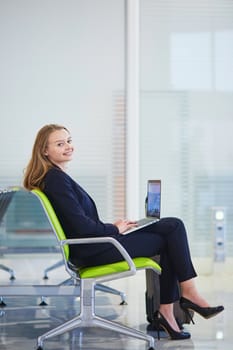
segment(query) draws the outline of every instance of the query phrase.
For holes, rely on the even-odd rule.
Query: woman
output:
[[[63,126],[51,124],[43,127],[38,133],[34,145],[31,159],[25,171],[24,183],[25,189],[39,188],[46,194],[51,202],[68,238],[112,236],[122,244],[132,258],[139,256],[152,257],[160,253],[160,264],[162,268],[162,273],[160,277],[160,308],[155,314],[155,324],[157,328],[162,326],[169,334],[171,339],[185,339],[190,338],[190,333],[182,331],[176,322],[173,312],[173,302],[179,299],[178,282],[179,282],[181,296],[180,301],[181,308],[189,315],[189,310],[193,310],[206,318],[214,316],[223,310],[223,306],[210,307],[208,303],[198,292],[194,283],[195,271],[191,260],[185,227],[182,221],[176,218],[164,218],[151,225],[133,232],[127,235],[127,231],[136,226],[136,222],[122,219],[114,223],[104,223],[99,219],[97,210],[94,202],[88,194],[66,173],[67,165],[72,159],[74,149],[70,132]],[[115,262],[122,260],[122,256],[109,243],[78,247],[70,246],[70,260],[75,264],[84,266],[97,265]]]

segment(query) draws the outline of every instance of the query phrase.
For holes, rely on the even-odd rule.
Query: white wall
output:
[[[76,157],[70,168],[72,175],[89,186],[100,206],[100,210],[107,217],[112,216],[112,198],[111,194],[112,174],[112,139],[115,95],[119,93],[124,94],[125,84],[125,75],[124,1],[108,0],[40,0],[1,0],[0,5],[0,122],[1,134],[0,161],[0,187],[11,184],[18,184],[21,179],[23,170],[29,159],[36,132],[46,123],[60,123],[70,128],[76,147]],[[102,178],[101,182],[103,187],[95,190],[95,177]]]

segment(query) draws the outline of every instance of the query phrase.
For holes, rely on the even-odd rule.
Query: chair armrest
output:
[[[115,246],[129,266],[129,271],[133,274],[135,274],[137,270],[136,269],[135,265],[132,259],[128,253],[122,245],[115,238],[111,237],[95,237],[91,238],[84,238],[70,239],[62,240],[58,243],[63,247],[67,244],[67,245],[80,244],[84,244],[103,243],[110,243]]]

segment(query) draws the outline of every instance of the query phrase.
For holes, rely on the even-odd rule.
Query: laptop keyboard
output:
[[[156,220],[156,218],[141,218],[143,219],[139,219],[137,222],[137,225],[140,226],[142,226],[150,222],[152,222]]]

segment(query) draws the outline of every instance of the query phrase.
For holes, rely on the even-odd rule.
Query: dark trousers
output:
[[[138,230],[129,234],[121,235],[119,239],[120,242],[132,258],[141,256],[152,257],[156,255],[160,255],[160,264],[162,271],[160,278],[160,303],[163,304],[171,303],[179,299],[179,292],[177,282],[182,282],[190,279],[196,277],[196,273],[193,266],[191,259],[185,226],[179,218],[164,218],[153,224],[143,229]],[[92,257],[91,264],[105,264],[115,262],[122,260],[122,257],[116,249],[117,248],[110,248],[98,255]]]

